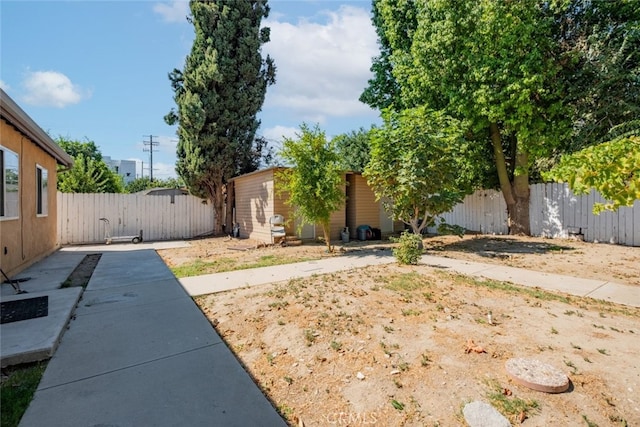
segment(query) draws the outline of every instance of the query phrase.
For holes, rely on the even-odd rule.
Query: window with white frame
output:
[[[14,219],[19,217],[19,158],[17,154],[0,145],[0,219]]]
[[[36,196],[37,194],[36,211],[37,215],[44,216],[48,215],[48,170],[39,165],[36,165]]]

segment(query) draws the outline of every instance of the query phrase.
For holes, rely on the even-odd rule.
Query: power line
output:
[[[148,135],[143,135],[143,137],[147,137],[149,138],[148,142],[147,140],[143,140],[143,145],[145,146],[143,149],[144,152],[149,152],[150,154],[150,164],[149,168],[150,174],[150,181],[153,181],[153,156],[154,146],[158,146],[160,142],[156,141],[153,141],[153,137],[158,138],[158,136]]]

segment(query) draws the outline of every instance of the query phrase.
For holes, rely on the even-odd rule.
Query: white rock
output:
[[[359,372],[358,371],[356,376],[359,380],[363,380],[365,379],[365,375],[363,373]]]
[[[470,427],[510,427],[511,423],[492,406],[484,402],[479,401],[475,401],[467,404],[463,409],[463,413],[465,420]]]

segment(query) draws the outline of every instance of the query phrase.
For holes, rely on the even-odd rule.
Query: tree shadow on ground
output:
[[[480,256],[491,257],[509,256],[520,254],[544,254],[552,252],[573,251],[574,247],[552,243],[535,242],[523,240],[520,240],[516,237],[481,236],[476,238],[461,240],[457,242],[449,243],[444,243],[436,238],[425,240],[425,249],[429,252],[437,252],[448,251],[472,253],[476,254]]]

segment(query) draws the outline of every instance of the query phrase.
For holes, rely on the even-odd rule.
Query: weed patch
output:
[[[8,378],[3,379],[0,389],[0,406],[2,409],[0,412],[0,425],[9,427],[12,426],[17,426],[19,422],[31,401],[43,374],[47,364],[46,362],[39,362],[34,364],[22,365],[17,366],[7,369]]]

